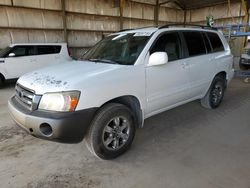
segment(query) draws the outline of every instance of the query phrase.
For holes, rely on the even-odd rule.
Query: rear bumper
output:
[[[28,111],[23,107],[16,101],[15,97],[11,97],[8,103],[9,111],[12,117],[17,124],[22,128],[32,135],[36,137],[48,140],[66,143],[76,143],[82,141],[83,138],[90,125],[92,119],[97,109],[98,108],[94,108],[73,112],[58,112],[38,111],[40,110],[32,111]]]
[[[246,65],[250,65],[250,59],[242,58],[240,60],[240,64]]]

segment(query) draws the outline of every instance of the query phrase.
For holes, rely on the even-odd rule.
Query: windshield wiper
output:
[[[96,62],[106,63],[113,64],[119,64],[119,63],[113,60],[103,59],[88,59],[89,61]]]

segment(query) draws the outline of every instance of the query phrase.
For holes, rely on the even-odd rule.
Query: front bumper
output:
[[[92,119],[97,109],[98,108],[92,108],[79,111],[71,112],[52,112],[36,110],[34,111],[30,111],[23,107],[15,98],[15,95],[9,99],[8,103],[9,111],[12,117],[17,124],[22,128],[32,135],[36,137],[48,140],[66,143],[76,143],[81,142],[83,138],[89,127]],[[50,127],[49,131],[45,131],[47,130],[43,128]]]

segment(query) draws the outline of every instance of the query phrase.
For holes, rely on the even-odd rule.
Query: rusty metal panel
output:
[[[82,59],[83,56],[89,48],[83,48],[85,47],[78,48],[74,48],[70,47],[69,49],[70,53],[72,56],[72,57],[76,57],[80,59]]]
[[[227,4],[221,5],[219,5],[203,8],[191,10],[191,20],[192,22],[196,22],[201,21],[206,19],[206,16],[211,15],[215,18],[213,19],[218,19],[232,17],[236,17],[240,16],[240,10],[241,4],[239,3],[235,3],[231,4],[231,14],[228,10],[228,6]]]
[[[126,6],[124,8],[123,16],[126,17],[138,18],[142,18],[143,16],[143,5],[129,1],[126,4]]]
[[[61,0],[41,0],[41,8],[50,9],[61,10],[62,6],[61,4]]]
[[[0,42],[0,49],[2,49],[8,46],[11,42],[11,36],[9,30],[5,30],[4,28],[4,30],[0,29],[0,37],[1,35]]]
[[[21,27],[21,28],[25,27],[38,28],[63,28],[63,25],[61,16],[60,12],[54,12],[43,10],[45,11],[39,10],[35,10],[20,8],[16,8],[6,7],[4,8],[0,7],[0,26]]]
[[[63,28],[63,20],[60,12],[43,11],[42,13],[43,23],[43,28]]]
[[[13,0],[14,7],[15,6],[21,6],[26,7],[39,8],[59,10],[61,9],[61,0]]]
[[[68,38],[69,46],[78,47],[87,47],[92,46],[102,39],[102,35],[101,33],[93,32],[75,31],[70,31],[68,34]]]
[[[7,46],[12,43],[24,43],[45,42],[49,43],[54,42],[63,42],[63,32],[57,31],[44,31],[20,30],[0,29],[0,34],[1,38],[0,43],[0,49],[1,49]]]
[[[135,20],[127,19],[128,20],[124,20],[124,29],[139,28],[141,27],[152,26],[154,25],[154,21],[139,20]]]
[[[101,30],[115,31],[119,30],[120,25],[118,17],[117,19],[103,16],[87,15],[73,14],[68,13],[67,16],[67,26],[69,29],[86,30],[98,30],[103,31]]]
[[[180,10],[171,9],[169,8],[161,7],[159,10],[159,20],[162,21],[180,22],[183,22],[184,20],[184,12]]]
[[[0,26],[9,26],[7,12],[6,13],[6,8],[2,7],[0,7]]]
[[[119,16],[119,9],[118,7],[114,7],[113,1],[107,0],[90,0],[92,1],[87,0],[83,1],[84,0],[66,0],[66,9],[67,11],[76,12],[86,13],[93,14],[108,15],[115,16]]]
[[[59,31],[27,31],[28,35],[28,41],[25,41],[30,43],[39,42],[43,42],[47,43],[56,42],[63,42],[63,32]]]
[[[14,27],[33,27],[42,28],[43,19],[42,16],[42,12],[40,11],[31,10],[19,8],[12,8],[6,7],[7,17],[8,22],[9,20],[9,26]]]
[[[0,5],[11,5],[11,0],[0,0]]]
[[[143,14],[142,18],[145,19],[154,20],[154,7],[152,6],[144,5],[143,8]]]

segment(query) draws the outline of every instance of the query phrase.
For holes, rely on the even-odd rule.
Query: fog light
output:
[[[51,136],[53,132],[52,128],[49,124],[45,123],[42,123],[40,126],[40,132],[46,136]]]

